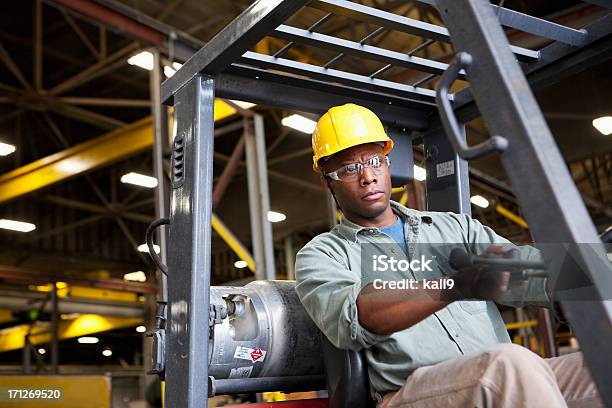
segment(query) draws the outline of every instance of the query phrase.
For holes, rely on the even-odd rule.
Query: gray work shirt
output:
[[[296,259],[296,291],[307,312],[319,328],[336,347],[346,349],[365,350],[371,384],[376,391],[383,392],[399,389],[415,368],[435,364],[467,353],[479,351],[499,343],[509,343],[510,339],[495,303],[483,301],[456,301],[409,328],[392,334],[379,334],[371,332],[360,325],[356,300],[360,290],[374,278],[364,277],[361,268],[361,251],[364,245],[376,245],[391,255],[398,254],[399,246],[377,228],[361,227],[344,218],[332,231],[316,236],[298,252]],[[463,245],[468,252],[481,253],[491,244],[512,244],[492,230],[464,214],[415,211],[391,200],[392,210],[403,219],[409,259],[417,259],[423,255],[432,256],[428,248],[440,248],[432,244],[450,243]],[[535,278],[499,298],[496,302],[517,307],[528,303],[548,307],[550,301],[546,292],[546,279]],[[417,279],[434,279],[452,275],[456,272],[445,262],[439,262],[433,272],[410,274]],[[520,247],[521,259],[541,259],[539,251],[531,247]],[[445,256],[438,251],[434,256],[440,261]]]

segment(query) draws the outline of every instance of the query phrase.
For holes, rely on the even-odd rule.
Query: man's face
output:
[[[357,179],[350,181],[344,181],[329,180],[330,185],[342,210],[348,217],[355,216],[368,219],[378,217],[388,208],[391,192],[391,182],[389,169],[384,163],[376,172],[370,168],[365,167],[362,174]],[[354,163],[367,163],[369,159],[376,156],[383,157],[383,149],[378,143],[366,143],[341,151],[323,164],[322,168],[324,173],[332,172],[347,164]]]

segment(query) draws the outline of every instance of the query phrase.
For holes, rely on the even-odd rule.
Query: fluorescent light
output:
[[[146,243],[138,246],[137,249],[139,252],[148,253],[149,253],[149,250],[147,245]],[[158,245],[154,244],[153,245],[154,250],[158,255],[161,251],[161,249]]]
[[[604,135],[608,135],[612,134],[612,116],[602,116],[592,121],[593,126],[601,133]]]
[[[489,200],[484,197],[480,195],[475,195],[470,198],[471,203],[475,205],[483,208],[487,208],[489,205]]]
[[[46,352],[47,351],[43,348],[39,348],[38,351],[39,354],[44,355]]]
[[[112,354],[113,354],[111,349],[107,348],[102,351],[102,355],[108,357],[112,356]]]
[[[268,211],[267,216],[268,221],[273,222],[280,222],[285,220],[286,219],[286,215],[282,213],[273,211]]]
[[[142,333],[146,331],[146,327],[143,325],[139,325],[141,326],[137,326],[136,329],[137,332]]]
[[[131,184],[143,187],[149,188],[153,188],[157,187],[158,183],[157,178],[141,174],[134,172],[132,172],[122,175],[120,180],[122,183]]]
[[[179,70],[182,66],[183,65],[177,62],[173,62],[171,66],[169,65],[164,66],[164,73],[167,78],[169,78],[175,74],[177,70]]]
[[[4,143],[0,143],[0,156],[6,156],[14,152],[16,149],[14,145]]]
[[[154,69],[154,61],[153,54],[148,51],[143,51],[130,57],[127,61],[130,65],[134,65],[150,71]]]
[[[145,282],[146,280],[146,274],[142,271],[134,271],[136,272],[132,272],[124,274],[123,278],[128,281],[141,282]]]
[[[237,105],[243,109],[249,109],[257,104],[236,100],[229,100],[233,103]]]
[[[164,66],[164,73],[167,78],[169,78],[173,76],[176,72],[172,67],[168,66]]]
[[[243,260],[239,260],[235,262],[234,265],[236,268],[240,269],[244,268],[248,266],[248,263],[245,261]]]
[[[79,337],[77,341],[81,344],[97,344],[99,341],[100,340],[96,337],[91,337],[85,336],[83,337]]]
[[[56,169],[68,175],[71,175],[79,173],[83,171],[89,167],[89,164],[82,160],[75,158],[63,160],[55,166]]]
[[[414,170],[413,168],[414,174],[414,178],[419,181],[424,181],[426,178],[426,170],[420,166],[414,165]]]
[[[35,224],[24,222],[6,219],[0,219],[0,228],[14,231],[23,232],[28,232],[32,231],[36,228]]]
[[[288,127],[292,128],[301,132],[309,134],[313,132],[316,126],[316,122],[301,115],[297,114],[293,114],[286,117],[281,120],[282,125]]]

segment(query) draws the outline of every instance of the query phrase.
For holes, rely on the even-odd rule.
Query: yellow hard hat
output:
[[[320,118],[312,135],[313,167],[315,171],[320,172],[319,160],[354,146],[366,143],[379,142],[384,142],[384,154],[386,155],[393,149],[393,141],[388,137],[380,120],[375,113],[364,107],[350,103],[340,106],[332,107]]]

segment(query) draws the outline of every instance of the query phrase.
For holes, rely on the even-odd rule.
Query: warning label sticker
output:
[[[232,379],[235,378],[246,378],[250,377],[251,374],[253,369],[253,366],[249,366],[245,367],[240,367],[231,369],[230,373],[228,378]]]
[[[248,360],[254,363],[257,362],[263,362],[266,354],[266,351],[258,347],[254,349],[253,348],[238,346],[235,351],[234,358]]]
[[[441,162],[443,163],[438,163],[436,166],[436,173],[437,178],[443,177],[454,174],[455,172],[454,166],[454,162],[451,160],[452,161]]]

